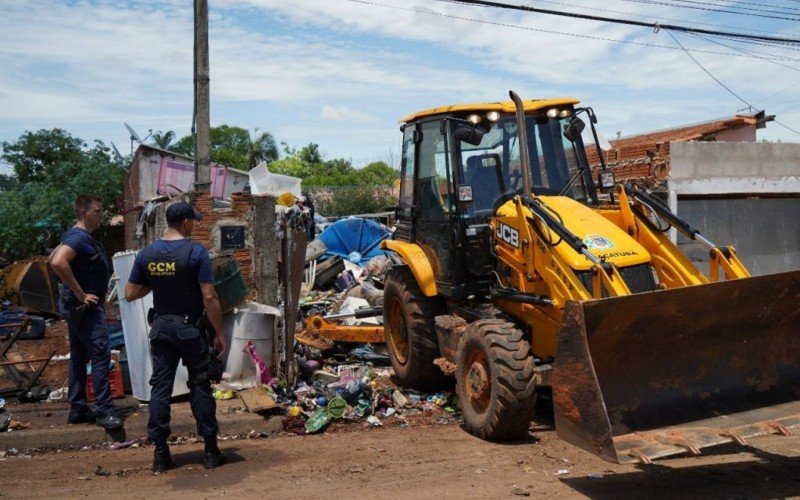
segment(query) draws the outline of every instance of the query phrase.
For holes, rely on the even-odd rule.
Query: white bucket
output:
[[[256,368],[249,353],[245,351],[246,343],[251,342],[254,346],[256,351],[269,368],[271,364],[273,337],[276,320],[280,313],[277,308],[254,302],[247,302],[247,307],[239,309],[234,309],[234,313],[226,316],[226,331],[230,332],[228,353],[225,362],[224,370],[227,374],[227,381],[233,388],[242,389],[259,385]]]

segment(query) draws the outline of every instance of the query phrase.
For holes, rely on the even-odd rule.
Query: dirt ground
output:
[[[613,465],[558,440],[548,420],[533,425],[531,437],[524,442],[501,444],[484,442],[467,434],[456,423],[370,428],[361,423],[347,426],[340,431],[311,436],[291,436],[223,441],[220,445],[231,461],[219,469],[207,472],[199,466],[203,444],[189,441],[171,447],[176,468],[164,474],[154,475],[148,470],[153,454],[150,446],[112,451],[108,448],[0,458],[0,497],[21,498],[90,496],[110,498],[195,497],[339,498],[497,498],[518,496],[543,497],[638,498],[782,498],[800,495],[800,438],[771,436],[754,440],[761,450],[730,446],[711,450],[704,456],[660,461],[650,466]]]
[[[487,443],[469,435],[459,427],[457,417],[440,410],[408,412],[383,419],[383,427],[369,427],[364,420],[332,423],[322,435],[296,436],[283,433],[275,437],[225,440],[220,445],[231,461],[216,471],[206,471],[200,467],[203,446],[193,438],[172,446],[175,469],[159,476],[149,472],[153,447],[146,445],[117,450],[104,447],[29,455],[24,451],[0,452],[0,497],[22,498],[91,496],[108,498],[213,497],[321,498],[333,496],[351,498],[499,498],[519,496],[541,497],[640,498],[780,498],[800,496],[800,437],[770,436],[751,440],[757,448],[731,445],[705,450],[702,456],[658,461],[652,466],[613,465],[557,439],[548,402],[541,402],[527,441],[503,444]],[[67,352],[66,332],[62,321],[48,328],[45,340],[20,342],[16,347],[27,357]],[[38,420],[36,407],[27,412],[17,411],[34,428],[46,425],[54,410],[49,410]],[[61,362],[45,373],[44,381],[58,388],[66,363]],[[230,401],[219,410],[231,409],[237,401]],[[132,404],[135,411],[145,411]]]

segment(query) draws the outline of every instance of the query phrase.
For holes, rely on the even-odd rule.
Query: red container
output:
[[[112,398],[119,398],[124,396],[124,388],[122,372],[120,368],[117,366],[109,372],[109,382]],[[87,401],[95,401],[95,397],[92,382],[92,374],[87,375],[86,393]]]

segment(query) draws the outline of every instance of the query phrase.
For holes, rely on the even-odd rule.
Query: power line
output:
[[[796,51],[800,51],[800,47],[795,47],[780,43],[770,42],[764,42],[752,40],[746,40],[740,39],[724,36],[717,36],[719,38],[745,44],[756,45],[773,48],[777,48],[783,50]]]
[[[654,16],[634,13],[623,11],[619,11],[573,4],[554,1],[552,0],[532,0],[532,1],[577,8],[587,10],[619,14],[647,19],[653,19]],[[681,22],[690,22],[697,25],[709,26],[718,28],[737,29],[742,31],[746,31],[760,33],[771,33],[772,31],[749,28],[744,28],[710,23],[663,17],[659,17],[659,20],[663,20]]]
[[[800,44],[800,39],[794,39],[770,36],[745,34],[734,32],[727,32],[657,23],[652,24],[636,21],[560,11],[520,5],[513,5],[486,0],[436,0],[462,4],[531,12],[566,17],[621,24],[659,29],[660,28],[676,31],[698,33],[710,35],[725,36],[747,39],[796,44]]]
[[[799,14],[796,12],[782,12],[776,9],[800,10],[793,7],[777,7],[773,5],[767,5],[759,3],[741,2],[730,2],[726,4],[722,4],[711,2],[699,2],[695,0],[672,0],[670,1],[686,4],[702,5],[706,7],[720,7],[724,9],[732,9],[747,10],[755,12],[766,12],[770,14],[783,14],[789,16],[795,16]],[[758,6],[765,7],[769,7],[769,9],[761,9],[749,7],[739,7],[733,4]]]
[[[665,30],[675,42],[692,60],[697,65],[710,77],[728,92],[746,105],[752,110],[756,108],[751,104],[732,90],[716,77],[699,62],[680,42],[671,31]],[[795,130],[784,124],[774,119],[775,123],[799,135],[800,135],[800,131]]]
[[[798,59],[784,58],[770,54],[746,50],[711,39],[704,36],[692,33],[687,33],[690,35],[705,41],[712,43],[744,53],[752,55],[757,58],[770,62],[788,69],[800,72],[800,68],[798,68],[780,63],[777,59],[800,62]],[[769,57],[763,57],[763,55],[771,56]]]
[[[777,13],[791,15],[798,15],[794,12],[780,12],[780,10],[773,10],[778,9],[797,11],[800,11],[800,8],[779,6],[750,2],[731,1],[727,4],[719,4],[711,2],[701,2],[693,0],[672,0],[672,1],[681,3],[705,5],[744,10],[753,10],[763,12]],[[743,5],[759,7],[768,7],[768,9],[755,9],[747,7],[739,7],[736,5]]]
[[[639,3],[674,7],[698,10],[709,11],[758,17],[794,21],[800,21],[800,18],[791,18],[773,15],[748,13],[749,12],[742,12],[723,9],[718,9],[707,7],[703,7],[695,6],[655,0],[622,0],[628,2]],[[697,2],[703,5],[717,5],[715,4],[710,4]]]
[[[665,30],[680,48],[709,76],[714,80],[721,86],[731,94],[746,105],[751,109],[754,109],[754,107],[744,99],[737,94],[718,79],[699,62],[677,39],[670,30]]]
[[[800,86],[800,81],[799,81],[787,87],[786,87],[779,91],[765,98],[755,102],[757,103],[755,104],[759,104],[771,99],[785,92],[798,86]]]
[[[353,3],[357,3],[361,4],[429,15],[502,27],[530,31],[568,36],[579,38],[618,43],[671,50],[681,50],[678,47],[625,40],[551,30],[536,28],[467,17],[451,15],[427,10],[420,10],[412,8],[385,4],[373,1],[365,0],[345,0]],[[692,52],[736,57],[753,58],[757,57],[742,54],[694,49],[691,49]],[[438,1],[450,2],[455,0],[440,0]]]

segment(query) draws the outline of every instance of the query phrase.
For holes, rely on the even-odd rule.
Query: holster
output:
[[[205,335],[208,343],[209,349],[208,378],[211,383],[218,383],[222,380],[223,370],[222,362],[217,359],[219,352],[213,348],[214,342],[214,337],[215,333],[208,320],[206,313],[204,312],[195,325],[202,335]]]

